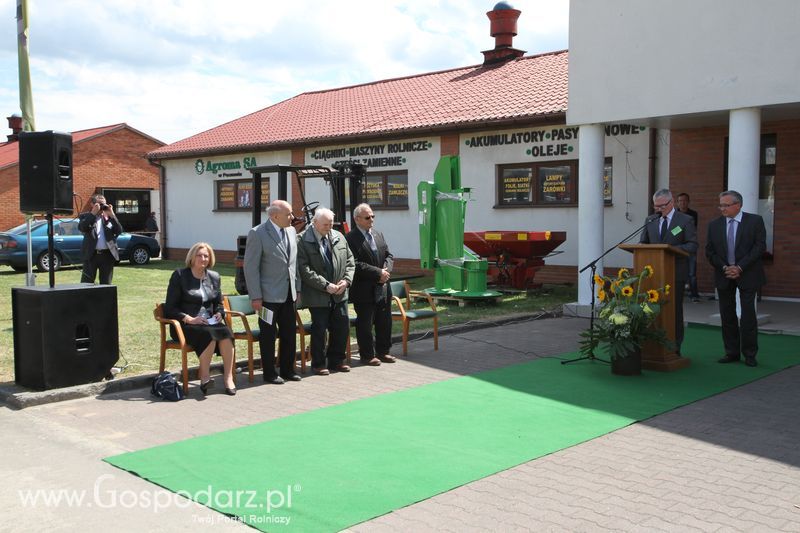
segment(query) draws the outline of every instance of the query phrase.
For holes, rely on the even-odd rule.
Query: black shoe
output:
[[[279,376],[269,377],[265,375],[263,380],[267,383],[277,385],[284,384],[284,379]]]
[[[740,360],[739,357],[727,356],[724,357],[718,360],[718,363],[724,364],[737,362]]]
[[[227,388],[226,386],[225,391],[225,393],[230,396],[235,396],[237,392],[236,388]]]
[[[755,357],[745,357],[745,365],[749,367],[755,367],[757,366],[757,362]]]
[[[300,376],[296,374],[293,374],[289,375],[284,375],[280,377],[285,381],[293,381],[298,382],[302,380],[301,376]]]
[[[204,383],[201,383],[200,388],[201,391],[204,396],[207,395],[209,389],[213,388],[215,383],[213,378]]]

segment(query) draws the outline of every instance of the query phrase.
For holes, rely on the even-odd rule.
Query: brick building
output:
[[[145,220],[151,211],[160,212],[159,205],[160,176],[159,169],[149,163],[144,154],[161,147],[165,144],[123,123],[73,132],[73,176],[74,214],[78,213],[86,208],[92,194],[103,193],[114,207],[117,214],[126,231],[143,230]],[[7,142],[0,144],[0,229],[6,229],[24,222],[24,216],[20,211],[19,184],[19,151],[17,137],[19,130],[14,130],[12,125],[12,132]],[[9,123],[13,124],[13,117],[9,117]]]

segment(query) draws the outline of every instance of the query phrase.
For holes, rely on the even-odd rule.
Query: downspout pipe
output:
[[[649,145],[648,168],[648,195],[645,203],[648,205],[648,215],[654,214],[654,209],[650,200],[657,189],[657,139],[658,129],[650,127],[649,130]]]
[[[166,202],[165,188],[166,176],[166,168],[156,160],[148,160],[149,164],[158,168],[159,168],[159,187],[160,191],[159,198],[159,226],[161,237],[162,258],[168,259],[167,246],[167,225],[165,224]]]

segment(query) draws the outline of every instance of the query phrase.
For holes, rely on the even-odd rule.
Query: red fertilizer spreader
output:
[[[566,232],[536,231],[482,231],[478,232],[464,232],[464,245],[481,257],[487,258],[489,263],[487,274],[491,282],[498,286],[506,286],[521,290],[541,287],[541,283],[534,283],[535,273],[545,264],[544,259],[561,252],[553,251],[566,240]]]

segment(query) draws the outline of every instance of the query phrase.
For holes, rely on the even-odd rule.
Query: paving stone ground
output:
[[[800,368],[796,367],[474,482],[350,528],[355,531],[800,531]],[[259,372],[252,386],[241,376],[237,397],[214,394],[202,400],[196,386],[191,387],[189,400],[177,403],[152,402],[146,389],[31,407],[17,411],[0,406],[0,421],[4,445],[0,460],[0,531],[87,531],[112,528],[118,531],[246,530],[213,511],[184,500],[102,462],[103,457],[281,417],[574,350],[585,319],[554,318],[519,323],[440,337],[440,351],[433,351],[431,338],[410,343],[409,357],[377,368],[355,366],[352,373],[313,377],[280,386],[263,385]],[[25,504],[20,497],[62,491],[86,491],[82,504],[66,505]],[[143,495],[169,505],[158,512],[142,504]],[[262,458],[241,457],[242,470],[252,461],[271,460],[266,452]]]

